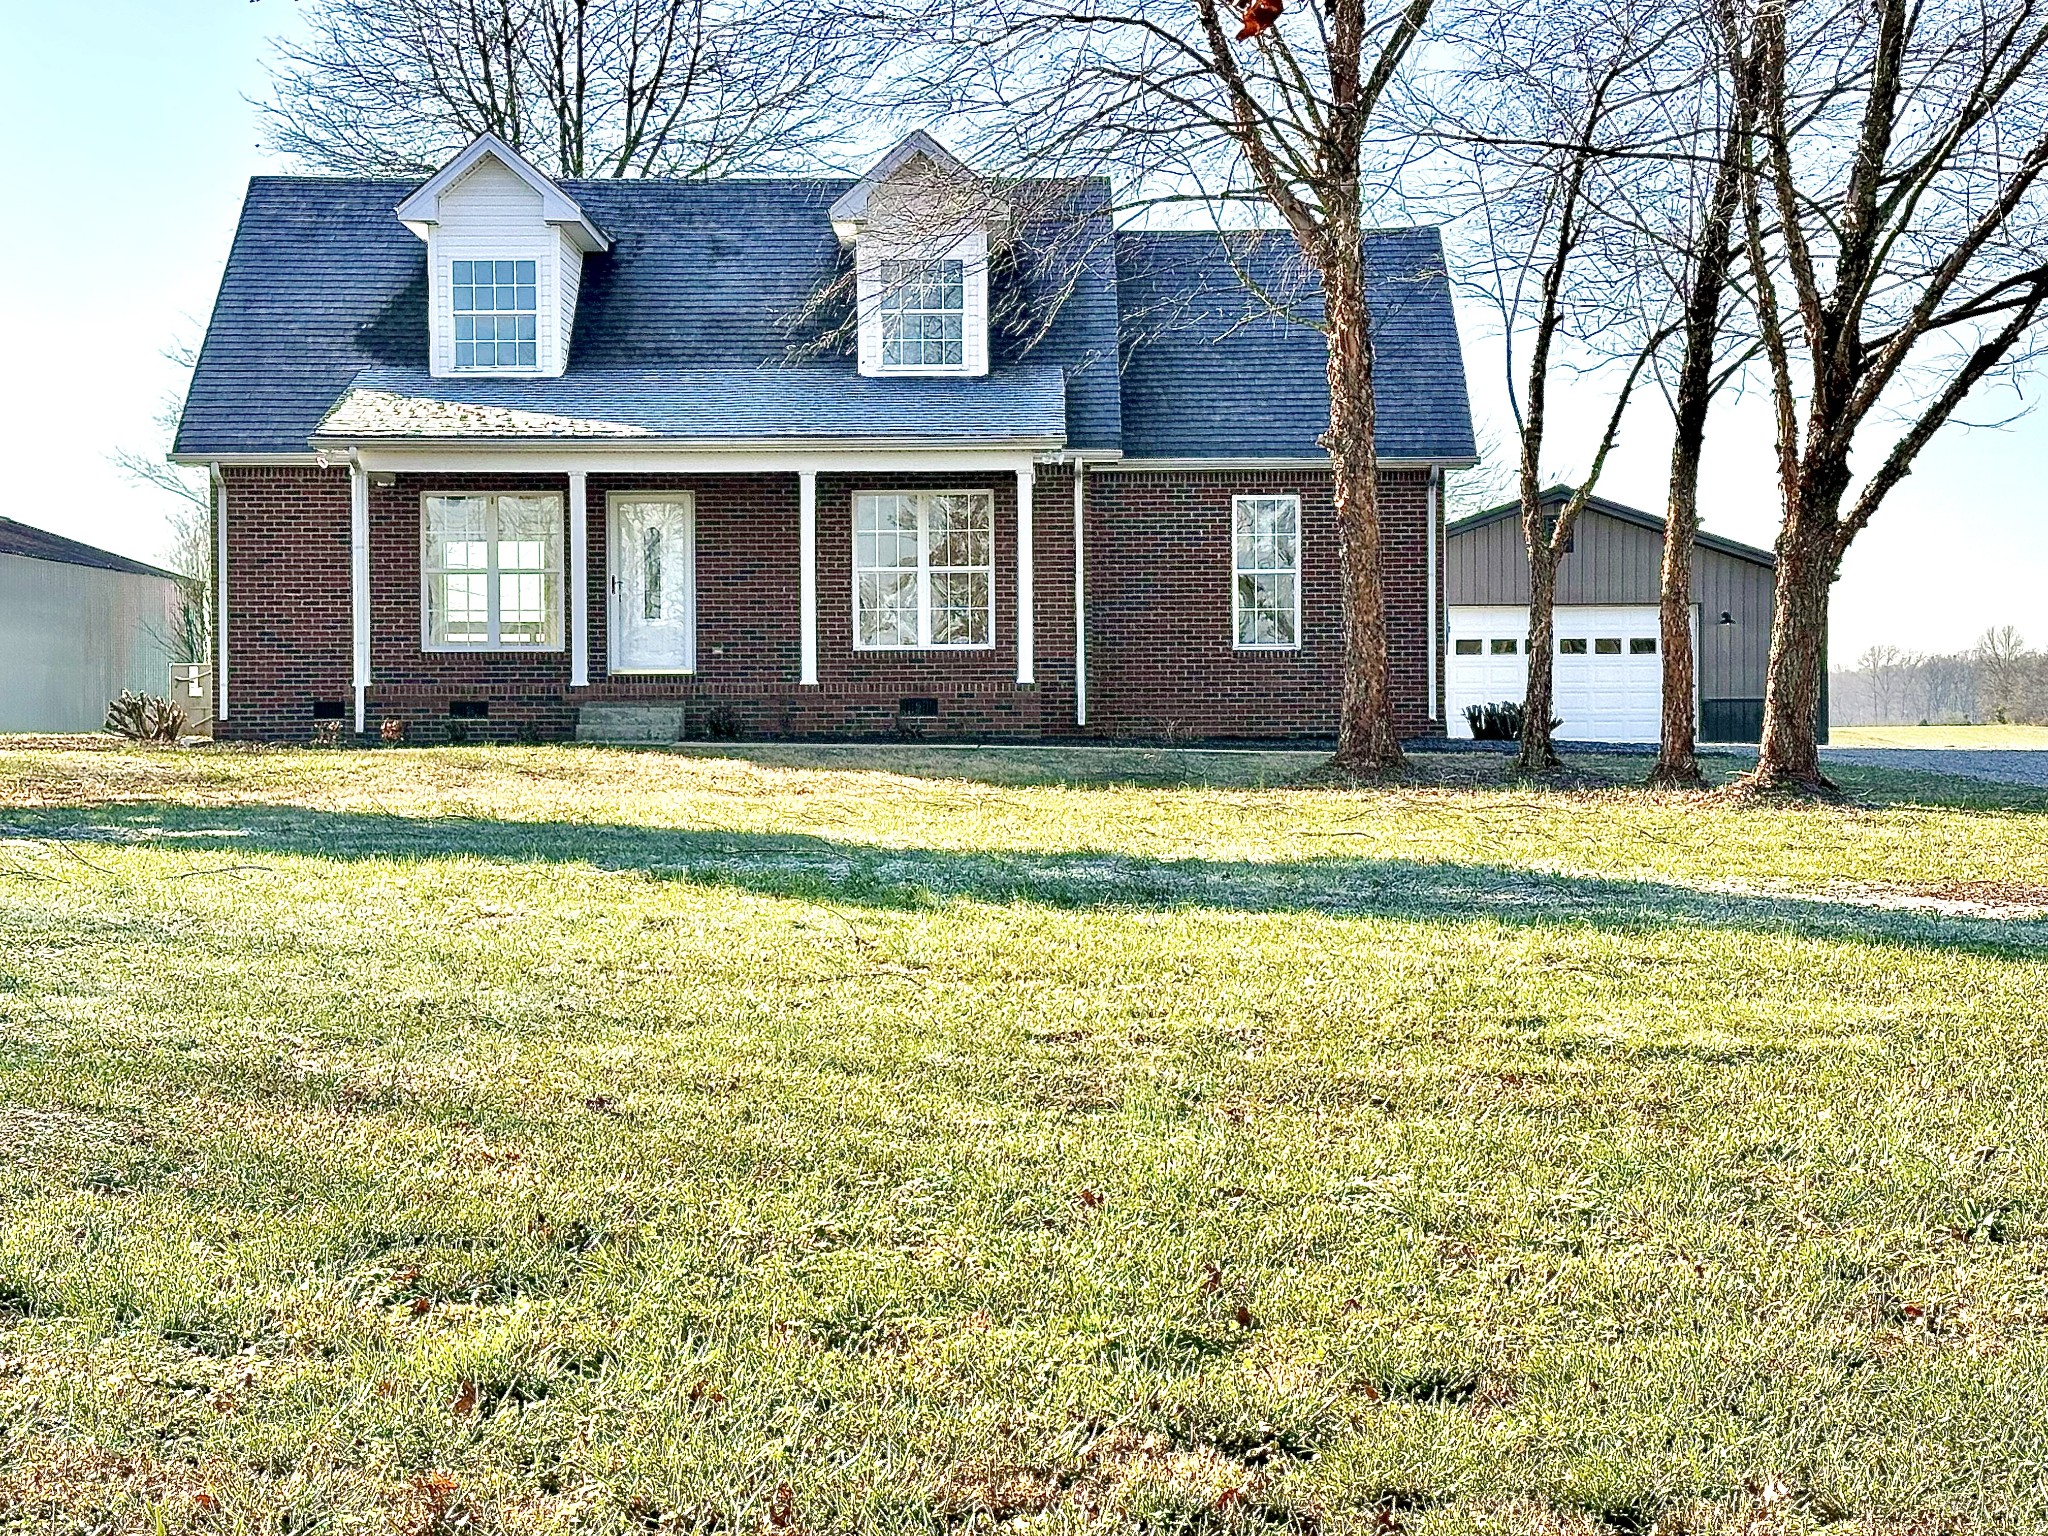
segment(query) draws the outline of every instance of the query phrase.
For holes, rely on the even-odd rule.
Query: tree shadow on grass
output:
[[[1628,931],[1734,930],[1851,942],[1990,952],[2048,953],[2048,915],[1972,913],[1817,896],[1719,892],[1663,881],[1544,873],[1502,866],[1341,857],[1269,862],[1149,858],[1106,852],[959,851],[879,847],[804,834],[674,830],[622,825],[436,818],[270,807],[198,808],[168,804],[132,803],[85,812],[12,812],[5,832],[91,843],[152,845],[250,858],[268,854],[348,861],[471,858],[515,864],[577,865],[789,898],[880,908],[913,908],[957,898],[1063,909],[1275,913]]]

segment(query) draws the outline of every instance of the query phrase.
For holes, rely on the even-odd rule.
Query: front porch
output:
[[[672,740],[734,734],[791,738],[901,735],[1033,739],[1086,727],[1076,606],[1082,599],[1074,519],[1037,516],[1047,502],[1079,515],[1075,467],[1022,450],[758,457],[596,454],[540,468],[534,455],[423,453],[359,448],[348,455],[352,726],[363,735],[394,719],[432,740],[452,714],[458,736]]]

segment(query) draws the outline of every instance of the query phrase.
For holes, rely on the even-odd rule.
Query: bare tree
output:
[[[1372,294],[1366,247],[1376,128],[1388,90],[1405,65],[1429,14],[1433,0],[1307,0],[1284,9],[1272,0],[1007,0],[905,0],[898,24],[923,46],[912,94],[927,107],[948,100],[961,110],[980,162],[1049,174],[1117,173],[1137,201],[1192,210],[1219,228],[1279,219],[1310,278],[1316,304],[1277,294],[1274,308],[1324,331],[1331,415],[1321,442],[1331,459],[1344,607],[1344,668],[1335,763],[1354,773],[1382,773],[1400,766],[1383,577],[1373,385]]]
[[[1754,92],[1740,89],[1731,72],[1742,63],[1726,53],[1727,30],[1703,10],[1674,36],[1683,57],[1668,61],[1691,86],[1665,95],[1671,130],[1662,152],[1649,160],[1637,219],[1645,234],[1646,309],[1674,313],[1678,345],[1675,378],[1667,389],[1673,420],[1659,594],[1662,685],[1659,754],[1647,782],[1664,788],[1698,788],[1704,783],[1697,759],[1696,659],[1692,619],[1692,563],[1700,525],[1698,490],[1708,419],[1714,399],[1748,361],[1748,334],[1731,334],[1739,299],[1736,289],[1742,243],[1738,226],[1741,154],[1750,132]]]
[[[1866,677],[1872,709],[1878,724],[1890,723],[1898,669],[1905,656],[1897,647],[1886,644],[1876,644],[1867,648],[1858,660],[1857,667]]]
[[[1999,723],[2020,721],[2025,718],[2031,659],[2024,637],[2016,627],[2008,624],[1987,629],[1977,642],[1972,653],[1979,673],[1983,701]]]
[[[1829,593],[1844,554],[1925,446],[1979,384],[2026,355],[2048,297],[2048,231],[2039,184],[2048,159],[2048,6],[2042,0],[1750,0],[1728,22],[1731,51],[1746,61],[1756,125],[1742,164],[1745,235],[1777,420],[1776,458],[1783,507],[1762,745],[1748,788],[1826,794],[1817,734]],[[1858,446],[1874,467],[1858,482],[1850,460]]]
[[[1563,6],[1540,0],[1464,5],[1446,15],[1454,64],[1434,78],[1423,103],[1421,134],[1445,146],[1473,207],[1467,219],[1474,283],[1498,318],[1518,439],[1518,494],[1530,575],[1527,671],[1519,767],[1534,773],[1558,766],[1554,742],[1555,599],[1559,564],[1571,546],[1576,521],[1598,483],[1643,370],[1672,331],[1669,325],[1643,333],[1629,275],[1641,259],[1633,225],[1615,215],[1627,197],[1615,183],[1634,174],[1638,157],[1664,132],[1658,103],[1667,86],[1652,69],[1683,12],[1658,0],[1583,0]],[[1549,428],[1549,393],[1562,346],[1576,340],[1581,357],[1612,363],[1616,336],[1630,340],[1604,426],[1585,472],[1561,507],[1546,497],[1542,464]]]
[[[212,548],[213,526],[210,484],[205,469],[173,465],[165,457],[182,413],[186,390],[183,382],[165,397],[153,419],[162,443],[154,453],[122,448],[110,455],[115,465],[134,481],[164,493],[170,569],[180,577],[178,604],[173,614],[171,633],[163,637],[175,662],[205,662],[211,654],[212,610]],[[164,348],[163,356],[189,375],[198,355],[195,348],[183,342]]]
[[[273,146],[311,168],[346,174],[416,176],[429,173],[482,131],[496,134],[550,174],[563,177],[710,177],[817,160],[837,131],[851,85],[870,71],[866,43],[856,28],[833,23],[819,0],[449,0],[311,0],[308,41],[277,41],[270,96],[259,104]]]

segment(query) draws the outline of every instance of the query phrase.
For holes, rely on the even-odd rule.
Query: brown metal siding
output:
[[[1773,571],[1711,548],[1696,548],[1693,563],[1693,596],[1699,612],[1701,698],[1760,698],[1763,692],[1773,603]],[[1559,570],[1558,601],[1561,605],[1653,605],[1658,602],[1662,554],[1662,534],[1589,509],[1576,525],[1572,552],[1564,557]],[[1448,538],[1446,590],[1448,605],[1525,605],[1528,601],[1527,561],[1519,520],[1509,516]],[[1735,622],[1725,627],[1717,621],[1726,610]]]

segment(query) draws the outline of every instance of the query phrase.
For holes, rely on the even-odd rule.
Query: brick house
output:
[[[858,180],[550,181],[499,140],[484,136],[423,184],[302,177],[253,180],[178,432],[174,458],[211,469],[216,501],[218,731],[226,738],[303,740],[322,719],[359,732],[402,718],[418,741],[457,729],[486,736],[873,735],[911,727],[936,738],[1315,737],[1333,734],[1342,654],[1321,341],[1312,289],[1286,237],[1117,230],[1100,181],[988,186],[920,132]],[[1404,732],[1442,733],[1442,472],[1474,458],[1462,365],[1437,235],[1420,228],[1371,236],[1393,662]]]

